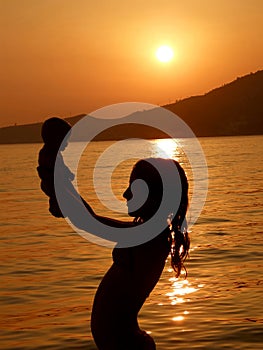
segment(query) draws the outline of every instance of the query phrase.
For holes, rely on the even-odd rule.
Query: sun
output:
[[[171,61],[174,55],[174,53],[171,47],[164,45],[162,46],[161,46],[157,49],[156,54],[157,59],[162,62],[167,62]]]

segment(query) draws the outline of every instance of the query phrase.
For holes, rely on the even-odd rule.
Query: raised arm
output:
[[[118,228],[123,228],[132,227],[135,225],[133,222],[123,221],[103,216],[97,215],[92,208],[87,202],[87,201],[80,196],[71,182],[69,182],[65,188],[66,194],[64,200],[68,201],[69,205],[65,205],[67,217],[71,220],[72,218],[75,222],[74,225],[78,226],[77,221],[73,218],[77,218],[73,213],[80,213],[80,215],[85,215],[84,208],[85,207],[86,212],[87,216],[87,212],[95,219],[101,223],[108,226]]]

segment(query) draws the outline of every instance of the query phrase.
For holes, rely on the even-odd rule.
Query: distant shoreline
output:
[[[224,138],[243,137],[254,137],[263,136],[263,132],[262,134],[258,134],[240,135],[228,135],[210,136],[196,136],[197,139],[214,138]],[[10,145],[30,145],[28,144],[35,145],[40,145],[44,143],[42,142],[31,142],[13,143],[1,143],[0,141],[0,146],[3,145],[3,146]],[[121,139],[111,139],[107,140],[92,140],[88,142],[103,142],[116,141],[120,141]],[[151,141],[158,139],[166,139],[164,138],[150,138],[148,139],[144,139],[147,140]],[[71,141],[74,142],[79,142],[81,143],[86,141]],[[174,138],[177,139],[183,139],[185,138],[177,137],[179,138]]]

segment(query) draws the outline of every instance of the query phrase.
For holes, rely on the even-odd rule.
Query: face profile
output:
[[[151,218],[159,208],[162,198],[162,180],[158,172],[153,165],[145,160],[139,160],[135,165],[131,173],[128,187],[123,194],[123,196],[127,201],[128,212],[129,216],[145,221]]]
[[[172,212],[175,217],[178,210],[178,216],[184,207],[183,214],[185,216],[188,203],[188,198],[187,194],[188,188],[188,183],[184,172],[178,163],[171,159],[154,158],[142,159],[135,164],[132,170],[129,181],[129,185],[122,196],[126,199],[129,216],[134,217],[136,221],[145,222],[155,215],[164,199],[164,190],[163,186],[169,187],[168,192],[169,202],[171,202],[170,210],[162,214],[168,217]],[[163,173],[168,177],[169,181],[163,184],[163,180],[158,170],[162,169]],[[176,203],[179,203],[178,208],[176,207]]]

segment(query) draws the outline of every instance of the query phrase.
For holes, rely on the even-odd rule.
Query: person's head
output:
[[[161,177],[159,173],[155,167],[149,162],[145,159],[146,160],[141,160],[136,163],[133,168],[130,176],[129,185],[125,192],[123,193],[123,197],[127,200],[128,214],[133,217],[140,220],[145,221],[151,218],[158,209],[160,205],[162,199],[163,191],[163,186]],[[153,160],[157,162],[157,158]],[[162,159],[158,159],[159,163]],[[141,181],[134,181],[139,180]]]
[[[71,129],[71,125],[64,120],[60,118],[56,117],[53,117],[48,119],[43,123],[41,133],[42,138],[45,144],[52,148],[57,149],[59,149],[60,146],[65,137]],[[64,148],[65,148],[67,144],[65,142]],[[62,149],[63,151],[63,146]]]
[[[185,172],[178,162],[172,159],[152,158],[139,160],[133,168],[130,177],[129,186],[122,196],[127,200],[128,214],[136,219],[134,221],[142,222],[146,221],[153,217],[158,210],[163,200],[163,186],[168,184],[163,183],[161,176],[157,168],[170,179],[168,192],[175,196],[179,196],[179,198],[174,198],[174,202],[180,205],[175,205],[176,209],[166,213],[163,219],[167,220],[167,225],[170,233],[169,238],[171,245],[171,255],[172,265],[178,277],[188,252],[190,243],[187,231],[186,215],[188,204],[188,181]],[[169,200],[173,203],[173,197]]]

